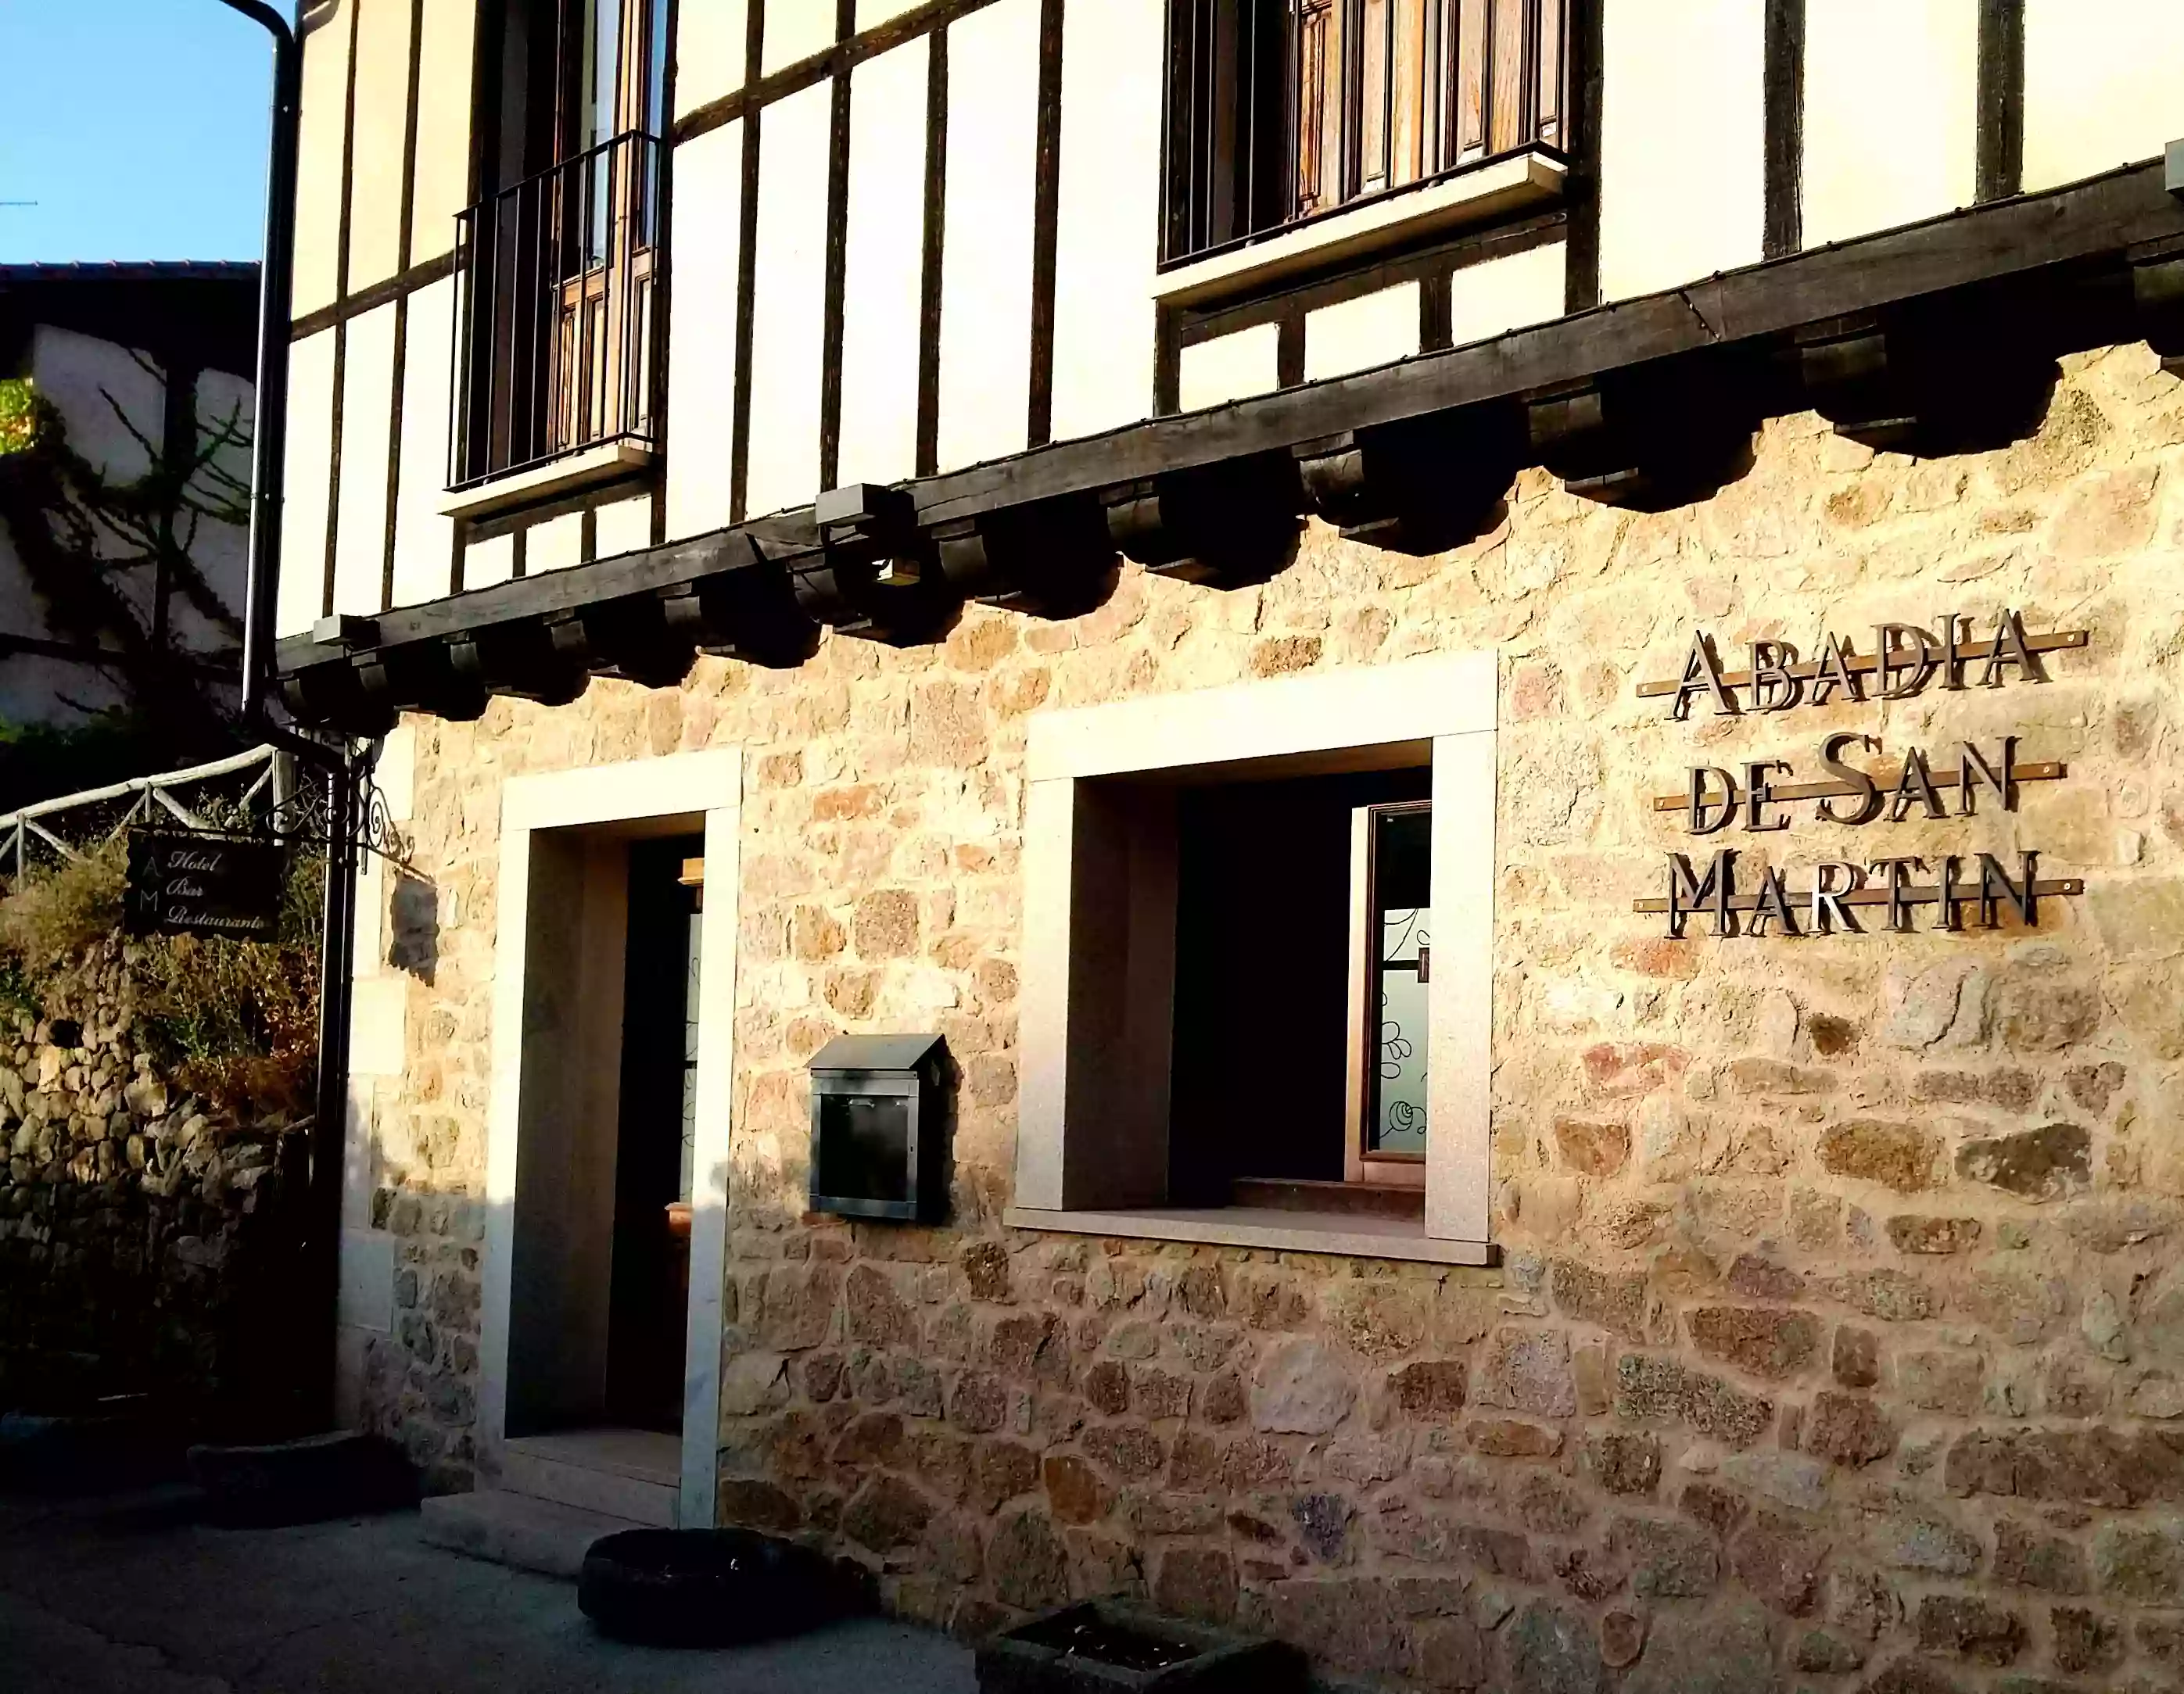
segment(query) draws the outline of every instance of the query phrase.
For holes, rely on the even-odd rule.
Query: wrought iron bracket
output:
[[[373,855],[404,874],[414,874],[414,841],[396,825],[389,803],[366,762],[351,758],[343,780],[306,781],[278,799],[249,830],[242,832],[289,844],[301,843]],[[332,799],[337,788],[345,795],[348,816],[344,827],[332,814]]]

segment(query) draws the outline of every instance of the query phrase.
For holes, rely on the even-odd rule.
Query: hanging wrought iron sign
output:
[[[2082,895],[2081,879],[2042,879],[2036,851],[2016,851],[2013,864],[1992,853],[1926,857],[1897,854],[1822,862],[1806,871],[1806,887],[1794,888],[1782,867],[1769,865],[1740,889],[1738,850],[1719,849],[1702,872],[1686,853],[1669,853],[1666,896],[1634,903],[1638,913],[1665,915],[1669,936],[1683,939],[1692,918],[1710,919],[1715,936],[1808,936],[1912,930],[1916,908],[1932,908],[1925,926],[1943,930],[1997,927],[2010,915],[2027,927],[2037,927],[2041,899]],[[1652,797],[1652,810],[1683,814],[1688,836],[1786,831],[1802,818],[1797,803],[1818,800],[1817,820],[1853,826],[1974,817],[1984,797],[1996,812],[2017,812],[2020,784],[2064,780],[2070,773],[2063,762],[2020,760],[2018,737],[1961,741],[1937,756],[1919,747],[1906,747],[1892,764],[1864,763],[1852,756],[1883,753],[1878,737],[1849,731],[1826,736],[1814,752],[1822,780],[1797,781],[1798,768],[1780,758],[1690,768],[1683,792]],[[1695,635],[1681,678],[1641,684],[1641,697],[1669,699],[1670,718],[1685,721],[1696,703],[1709,701],[1717,717],[1781,714],[1805,705],[1909,700],[1934,686],[1945,692],[2048,681],[2045,655],[2085,648],[2090,637],[2083,630],[2029,636],[2018,612],[2005,609],[1989,639],[1980,641],[1960,614],[1944,614],[1935,633],[1916,625],[1885,622],[1875,628],[1869,653],[1830,632],[1820,658],[1804,662],[1787,642],[1753,641],[1747,669],[1728,670],[1708,634]]]
[[[276,840],[206,831],[136,829],[130,832],[124,926],[131,934],[178,934],[265,941],[277,938],[287,876],[287,848]]]

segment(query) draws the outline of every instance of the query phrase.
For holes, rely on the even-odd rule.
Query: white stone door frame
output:
[[[487,1156],[488,1225],[484,1247],[478,1433],[481,1461],[495,1469],[506,1436],[511,1298],[526,998],[526,969],[534,839],[540,833],[702,817],[707,875],[702,914],[696,1131],[678,1522],[708,1528],[714,1521],[717,1480],[720,1379],[733,1053],[742,757],[740,751],[719,749],[511,779],[503,787]]]

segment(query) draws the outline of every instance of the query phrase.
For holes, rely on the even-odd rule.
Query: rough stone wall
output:
[[[293,1239],[281,1168],[285,1136],[304,1127],[273,1121],[248,1125],[174,1084],[144,1047],[117,941],[98,945],[50,997],[44,1020],[16,1012],[0,1026],[0,1409],[74,1410],[98,1395],[151,1393],[177,1408],[200,1408],[227,1419],[266,1415],[283,1386],[281,1326],[298,1315],[280,1304],[280,1290],[290,1285]]]
[[[411,1072],[381,1124],[390,1200],[481,1193],[499,786],[507,775],[720,745],[747,749],[722,1497],[727,1517],[814,1535],[878,1564],[894,1607],[970,1632],[1073,1594],[1140,1589],[1163,1608],[1275,1630],[1338,1667],[1433,1687],[1569,1691],[2171,1687],[2184,1665],[2184,1280],[2178,1270],[2183,946],[2184,391],[2138,346],[2072,360],[2040,434],[2006,451],[1934,463],[1874,455],[1806,415],[1769,423],[1750,473],[1703,504],[1656,516],[1591,507],[1528,472],[1494,534],[1423,561],[1308,535],[1295,565],[1263,588],[1226,593],[1127,574],[1106,607],[1067,624],[972,608],[943,646],[899,652],[838,638],[793,675],[707,660],[674,692],[604,685],[563,710],[497,701],[479,724],[417,725],[419,850],[438,889],[436,977],[410,989]],[[1490,645],[1503,654],[1494,1168],[1496,1272],[1018,1234],[1000,1225],[1013,1158],[1024,721],[1039,709]],[[1676,791],[1689,764],[1813,753],[1836,729],[1936,747],[2018,733],[2024,758],[2068,760],[2069,780],[2027,786],[2019,815],[1845,828],[1809,821],[1765,843],[1790,861],[2031,847],[2090,895],[2048,905],[2041,931],[1669,942],[1630,903],[1661,891],[1663,853],[1691,844],[1646,797]],[[2049,684],[1674,725],[1635,685],[1680,669],[1693,629],[1796,640],[2012,606],[2037,630],[2091,629]],[[851,1228],[805,1219],[807,1056],[840,1030],[941,1030],[964,1070],[952,1229]]]

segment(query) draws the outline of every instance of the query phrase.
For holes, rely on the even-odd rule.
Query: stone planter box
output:
[[[1306,1686],[1304,1658],[1286,1644],[1163,1618],[1108,1601],[1093,1601],[1047,1614],[994,1638],[978,1651],[977,1672],[980,1694],[1302,1694]]]

